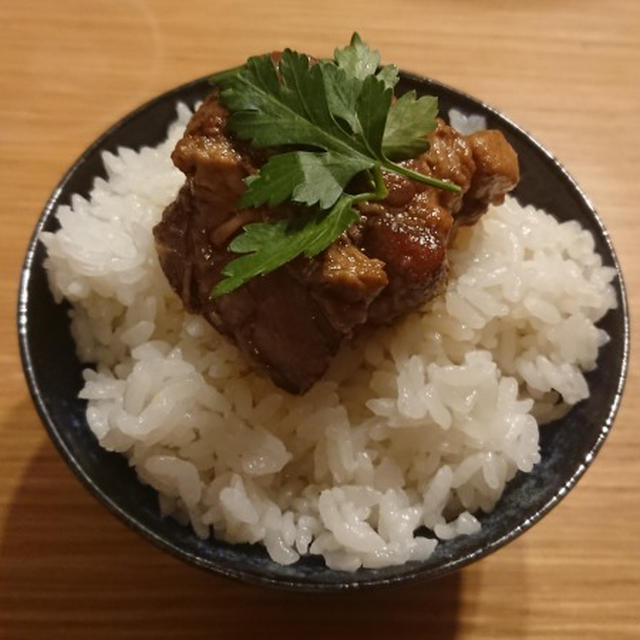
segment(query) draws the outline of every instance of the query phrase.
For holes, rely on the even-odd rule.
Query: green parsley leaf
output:
[[[386,87],[383,82],[373,76],[368,76],[364,81],[357,103],[357,115],[363,140],[371,157],[384,160],[382,152],[382,144],[388,111],[392,101],[393,95],[392,90]]]
[[[349,156],[331,151],[320,153],[301,151],[276,155],[269,159],[261,169],[259,174],[251,177],[246,181],[248,186],[240,202],[240,208],[257,207],[266,204],[272,208],[288,200],[309,206],[317,204],[323,209],[329,208],[336,202],[351,179],[357,174],[374,166],[374,160],[357,156]]]
[[[383,142],[384,151],[387,156],[394,159],[401,159],[415,157],[428,149],[426,135],[437,127],[436,118],[438,110],[438,102],[435,96],[424,96],[417,99],[415,91],[409,91],[401,96],[390,108],[387,119]]]
[[[243,233],[235,238],[229,245],[229,249],[235,253],[246,254],[229,262],[221,272],[227,277],[218,283],[212,291],[212,297],[223,295],[232,291],[253,278],[270,272],[301,255],[311,257],[323,251],[345,230],[359,219],[359,215],[353,207],[354,197],[344,194],[328,212],[316,209],[309,210],[299,217],[267,223],[252,223],[243,227]]]
[[[236,74],[222,80],[221,100],[230,110],[229,127],[240,139],[250,140],[255,148],[285,145],[304,145],[326,150],[351,151],[348,136],[333,120],[327,104],[321,67],[317,65],[310,66],[308,57],[286,49],[278,68],[283,77],[281,82],[270,56],[253,57],[248,60],[246,67]]]
[[[459,192],[457,185],[418,173],[392,161],[417,155],[428,148],[425,136],[436,127],[437,100],[429,97],[417,98],[415,92],[408,92],[393,105],[393,88],[398,81],[398,70],[390,64],[379,70],[380,56],[354,34],[349,45],[335,51],[335,59],[310,63],[308,56],[286,49],[276,67],[270,56],[251,57],[243,67],[217,75],[214,79],[222,88],[220,96],[230,113],[228,126],[235,135],[259,148],[282,148],[282,152],[272,155],[256,174],[246,178],[247,188],[240,202],[241,207],[278,206],[288,200],[311,208],[290,220],[250,224],[229,246],[229,250],[243,255],[229,262],[222,273],[228,277],[213,288],[212,297],[228,293],[250,279],[271,271],[300,255],[313,256],[327,248],[359,216],[352,206],[359,201],[381,199],[388,195],[381,175],[384,169],[433,186]],[[354,177],[365,172],[376,190],[369,193],[349,193],[345,191]]]
[[[325,92],[329,109],[336,119],[337,123],[349,134],[354,132],[361,133],[357,114],[357,107],[358,99],[362,89],[362,81],[355,77],[347,74],[344,70],[333,64],[322,63],[323,67],[322,71],[325,84]]]
[[[287,200],[311,206],[319,202],[320,208],[329,208],[335,203],[353,177],[382,160],[382,139],[393,92],[381,81],[370,75],[363,80],[355,79],[331,63],[323,62],[311,66],[307,57],[286,49],[278,69],[283,77],[280,83],[275,68],[269,56],[250,59],[246,70],[224,82],[221,97],[231,112],[229,127],[241,138],[249,138],[254,146],[296,145],[314,148],[319,150],[290,152],[273,156],[256,174],[247,180],[248,188],[239,206],[275,206]],[[349,127],[340,126],[336,119],[343,117]]]
[[[354,33],[348,46],[341,49],[336,48],[334,52],[334,58],[338,67],[345,71],[348,75],[357,79],[362,80],[375,73],[379,65],[380,59],[380,54],[376,51],[371,51],[367,45],[363,42],[358,33]]]
[[[387,65],[381,69],[378,73],[376,77],[380,79],[384,82],[386,86],[392,89],[395,87],[399,80],[399,75],[398,68],[394,65]]]
[[[334,56],[337,66],[349,76],[358,80],[365,80],[368,76],[373,75],[379,66],[380,60],[380,56],[378,51],[371,51],[365,43],[363,42],[358,33],[354,33],[348,46],[341,49],[336,48],[334,52]],[[376,76],[383,81],[386,87],[393,89],[398,81],[398,69],[393,65],[387,65],[380,70]]]

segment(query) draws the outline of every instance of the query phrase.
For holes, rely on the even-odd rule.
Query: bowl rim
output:
[[[567,481],[532,515],[500,537],[485,545],[430,570],[425,570],[419,562],[415,568],[398,575],[361,580],[357,580],[358,572],[351,574],[354,579],[339,583],[318,583],[270,577],[261,573],[220,566],[193,553],[184,550],[139,521],[100,488],[82,468],[60,435],[59,430],[48,410],[34,372],[33,356],[30,350],[27,335],[29,297],[28,288],[33,269],[39,267],[33,263],[40,234],[45,224],[58,206],[58,199],[69,180],[88,158],[122,127],[156,104],[171,99],[177,102],[181,94],[207,82],[210,74],[179,85],[152,98],[126,114],[110,126],[83,151],[66,171],[48,198],[29,241],[21,272],[17,304],[18,339],[22,364],[29,391],[40,418],[50,438],[62,457],[82,483],[97,500],[129,527],[161,549],[186,563],[228,578],[235,578],[247,583],[311,592],[337,592],[434,579],[451,573],[490,554],[520,536],[556,506],[576,484],[588,468],[609,434],[620,405],[628,373],[630,349],[630,320],[626,288],[619,260],[609,234],[592,202],[557,157],[528,132],[496,108],[460,90],[431,78],[399,69],[400,77],[411,82],[428,83],[437,89],[454,94],[464,100],[470,101],[486,112],[505,122],[519,134],[527,138],[555,167],[588,209],[600,231],[611,257],[617,276],[620,293],[619,303],[623,321],[621,369],[606,419],[600,428],[597,439]]]

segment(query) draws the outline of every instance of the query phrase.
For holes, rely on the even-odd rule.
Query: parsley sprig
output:
[[[354,206],[359,201],[384,199],[388,194],[382,178],[382,171],[390,171],[438,188],[459,192],[459,186],[414,171],[396,163],[428,150],[426,135],[436,128],[437,98],[430,96],[417,97],[414,91],[405,93],[393,104],[393,90],[398,81],[398,71],[392,64],[379,69],[379,55],[354,34],[349,45],[335,51],[334,59],[310,63],[308,56],[286,49],[276,67],[269,55],[250,58],[244,66],[210,79],[221,88],[220,99],[230,112],[228,127],[238,138],[249,141],[256,148],[281,147],[282,152],[271,156],[258,172],[245,180],[247,188],[239,204],[241,208],[266,206],[274,207],[286,202],[304,205],[299,214],[285,220],[247,224],[229,246],[229,250],[241,255],[227,263],[222,272],[225,277],[212,291],[212,298],[228,293],[254,277],[268,273],[301,255],[311,257],[323,251],[360,217]],[[359,174],[367,175],[370,189],[360,193],[346,192],[347,185]]]

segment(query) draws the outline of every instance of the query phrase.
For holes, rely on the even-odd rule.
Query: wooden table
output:
[[[624,400],[611,436],[588,473],[566,500],[534,529],[498,553],[448,578],[400,589],[331,597],[298,596],[237,584],[196,570],[162,553],[117,521],[80,486],[47,439],[29,398],[19,362],[14,317],[17,283],[24,250],[43,204],[65,168],[110,123],[152,96],[187,80],[240,63],[249,54],[288,46],[326,56],[356,28],[398,66],[441,79],[497,106],[554,150],[593,199],[612,235],[624,269],[636,331],[640,329],[640,257],[638,231],[640,192],[640,87],[640,1],[534,0],[527,2],[461,0],[457,2],[329,0],[305,4],[291,0],[208,0],[173,2],[169,0],[7,0],[0,6],[0,166],[2,223],[0,227],[0,372],[0,638],[206,638],[283,637],[464,638],[640,638],[640,491],[639,376],[632,363]]]

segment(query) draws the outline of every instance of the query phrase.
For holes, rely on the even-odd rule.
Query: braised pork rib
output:
[[[313,258],[299,258],[216,299],[209,297],[214,286],[222,279],[221,269],[235,256],[226,249],[244,224],[296,215],[296,205],[239,210],[237,205],[245,187],[243,179],[256,172],[268,156],[268,152],[253,149],[246,143],[235,139],[227,132],[227,112],[214,91],[194,115],[172,155],[173,163],[186,175],[186,182],[153,231],[163,272],[189,312],[202,314],[211,324],[234,341],[249,360],[268,374],[277,385],[293,393],[304,393],[323,375],[342,341],[366,323],[385,324],[417,308],[442,291],[447,279],[447,248],[458,225],[474,224],[491,203],[500,204],[519,179],[517,156],[500,131],[488,130],[464,137],[441,120],[429,138],[430,148],[425,154],[403,163],[412,169],[460,185],[462,194],[443,191],[390,173],[383,176],[389,193],[384,201],[359,203],[361,219],[320,255]]]

